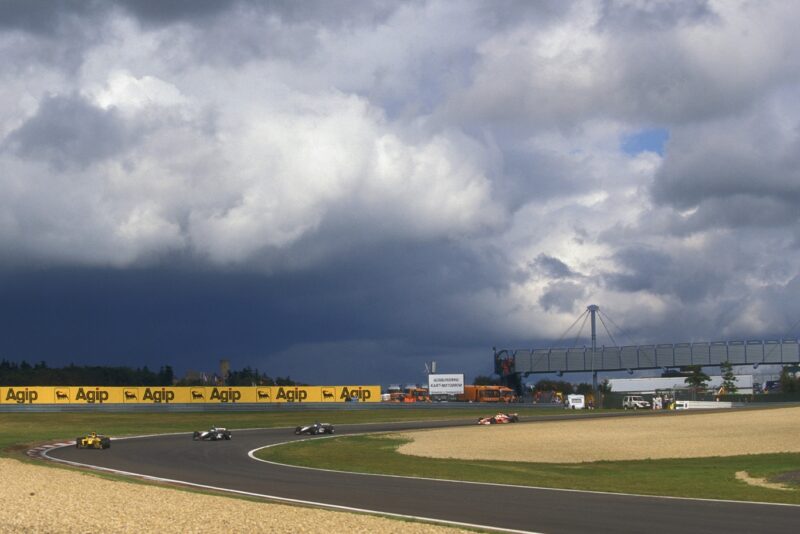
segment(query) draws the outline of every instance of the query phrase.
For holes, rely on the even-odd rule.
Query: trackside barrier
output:
[[[269,412],[342,411],[387,410],[397,411],[418,410],[473,410],[479,406],[473,403],[399,403],[377,402],[330,402],[314,403],[310,402],[290,403],[209,403],[177,404],[173,403],[109,404],[0,404],[0,413],[81,413],[85,412],[98,413],[190,413]],[[558,411],[563,411],[563,406],[553,407]]]
[[[684,409],[716,409],[733,408],[733,402],[719,401],[676,401],[675,405],[675,409],[679,410]]]
[[[344,386],[262,386],[240,387],[125,387],[85,386],[0,386],[0,404],[25,405],[46,405],[159,404],[234,404],[239,403],[262,404],[309,403],[381,402],[380,385],[348,385]]]

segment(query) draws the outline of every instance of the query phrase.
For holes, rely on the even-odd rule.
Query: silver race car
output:
[[[296,427],[295,432],[296,435],[305,434],[311,435],[328,434],[333,434],[335,430],[333,425],[329,423],[322,423],[316,422],[312,424],[305,426],[300,426]]]
[[[200,431],[195,431],[193,434],[193,440],[208,440],[212,441],[223,440],[230,440],[232,437],[231,431],[221,427],[212,427],[208,430]]]

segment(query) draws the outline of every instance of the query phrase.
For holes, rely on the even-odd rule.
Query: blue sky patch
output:
[[[645,151],[654,152],[663,156],[665,144],[669,138],[669,130],[662,128],[653,128],[639,131],[622,137],[621,146],[623,151],[630,155],[635,155]]]

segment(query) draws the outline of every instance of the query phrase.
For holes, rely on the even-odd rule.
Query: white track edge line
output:
[[[372,515],[378,515],[404,519],[409,519],[431,523],[481,529],[496,532],[505,532],[513,534],[543,534],[532,531],[519,530],[433,518],[351,507],[326,503],[284,497],[219,487],[160,477],[119,470],[55,458],[48,455],[51,450],[73,446],[69,444],[54,447],[43,452],[43,456],[52,461],[79,467],[83,467],[122,475],[138,477],[147,480],[171,483],[247,496],[264,498],[281,502],[314,506],[348,512],[366,513]]]
[[[696,501],[703,502],[741,504],[769,506],[800,507],[798,504],[784,503],[777,503],[723,499],[698,498],[688,497],[639,494],[616,492],[606,492],[594,490],[587,490],[520,485],[470,481],[422,477],[413,477],[400,475],[373,473],[367,473],[318,468],[288,464],[258,458],[253,454],[260,450],[298,442],[294,440],[259,447],[248,452],[248,456],[257,461],[284,467],[353,475],[411,479],[460,484],[479,485],[525,489],[585,494],[611,495],[618,496],[655,499]],[[329,439],[335,437],[345,437],[366,435],[366,433],[319,437],[314,439]]]
[[[586,494],[610,495],[653,499],[676,500],[769,506],[800,507],[800,505],[784,503],[770,503],[751,501],[745,501],[637,494],[531,486],[527,486],[482,482],[478,482],[384,474],[363,473],[298,466],[260,459],[254,456],[255,451],[295,442],[287,441],[254,449],[248,452],[248,456],[257,461],[284,467],[363,476],[378,476],[460,484],[480,485]],[[50,457],[47,453],[51,450],[72,445],[68,444],[54,447],[43,452],[42,456],[52,461],[100,470],[157,481],[174,483],[238,494],[261,497],[283,502],[310,505],[346,511],[365,513],[439,523],[504,532],[538,534],[533,532],[508,529],[415,516],[322,503],[222,488],[128,472],[73,462]],[[127,436],[114,439],[132,439],[170,435],[188,434],[188,432],[163,433],[137,436]],[[290,427],[266,427],[260,428],[241,429],[237,431],[269,430],[276,428],[292,428]],[[382,424],[380,423],[359,423],[358,425]],[[347,436],[362,435],[367,433],[360,433]],[[327,436],[329,438],[342,436]]]

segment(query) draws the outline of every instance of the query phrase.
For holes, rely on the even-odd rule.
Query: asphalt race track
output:
[[[261,462],[248,456],[249,451],[268,445],[307,437],[294,436],[292,429],[234,430],[232,441],[194,442],[189,433],[114,440],[109,450],[78,450],[74,446],[51,449],[46,455],[53,459],[185,483],[281,499],[293,500],[325,506],[340,507],[471,525],[485,528],[549,533],[624,532],[653,534],[657,533],[696,532],[728,534],[735,532],[792,532],[800,522],[800,506],[793,506],[649,497],[520,487],[342,473],[290,467]],[[454,426],[468,423],[451,421],[336,426],[336,435],[379,431]]]

